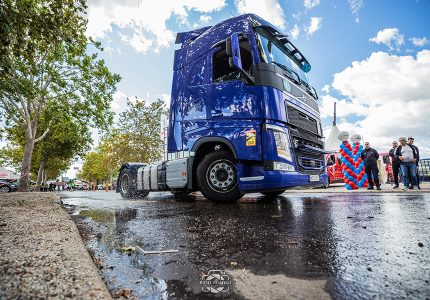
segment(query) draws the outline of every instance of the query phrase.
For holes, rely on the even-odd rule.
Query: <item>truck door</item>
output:
[[[221,43],[220,46],[212,50],[209,61],[210,63],[210,76],[211,87],[209,97],[210,101],[208,109],[209,113],[211,132],[215,135],[226,137],[233,144],[240,159],[258,160],[262,160],[260,126],[261,122],[263,105],[261,88],[254,86],[245,84],[241,77],[239,71],[229,65],[229,58],[225,50],[225,43]],[[242,64],[245,69],[250,69],[254,62],[253,57],[249,48],[249,42],[246,41],[241,49]],[[247,134],[251,135],[256,134],[255,143],[247,143]]]

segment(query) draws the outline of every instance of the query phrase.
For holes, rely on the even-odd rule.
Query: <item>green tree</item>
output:
[[[120,79],[119,75],[110,73],[103,60],[97,59],[97,54],[101,49],[99,44],[90,42],[85,35],[86,24],[85,13],[86,6],[84,0],[46,0],[42,1],[4,0],[0,5],[0,33],[1,38],[0,61],[0,106],[7,126],[19,126],[24,133],[25,143],[21,165],[20,191],[29,191],[29,177],[34,146],[46,136],[51,128],[49,122],[42,132],[38,126],[40,117],[49,105],[65,108],[74,107],[69,112],[76,118],[83,118],[88,126],[105,129],[112,121],[112,115],[109,109],[116,84]]]
[[[73,158],[79,156],[83,157],[88,150],[92,141],[89,129],[83,121],[78,119],[74,120],[71,115],[67,110],[51,105],[44,112],[38,121],[39,127],[43,130],[50,124],[51,129],[47,134],[44,139],[35,145],[31,168],[31,173],[39,175],[32,179],[37,181],[37,187],[42,182],[43,175],[45,174],[44,178],[55,178],[68,169]],[[10,165],[18,165],[21,159],[25,145],[25,136],[19,126],[15,126],[7,129],[7,137],[12,143],[2,149],[1,158]]]
[[[114,137],[110,137],[111,147],[111,152],[114,156],[114,161],[120,164],[129,161],[136,161],[148,163],[162,159],[163,145],[163,140],[161,137],[161,122],[162,116],[167,114],[167,110],[163,101],[159,99],[154,102],[148,103],[144,100],[137,100],[135,101],[127,100],[127,109],[121,114]],[[106,142],[110,141],[106,139]]]
[[[150,163],[162,159],[163,145],[163,140],[161,137],[161,120],[162,116],[168,114],[162,99],[148,104],[145,100],[139,100],[133,101],[127,100],[127,109],[121,114],[115,129],[114,129],[102,139],[97,149],[86,156],[82,171],[82,178],[89,180],[101,179],[110,179],[116,175],[121,165],[126,162],[137,162]]]
[[[105,180],[109,178],[110,174],[109,168],[106,164],[106,158],[105,153],[98,151],[93,151],[88,153],[85,157],[85,162],[79,175],[83,179],[94,182],[98,180]]]

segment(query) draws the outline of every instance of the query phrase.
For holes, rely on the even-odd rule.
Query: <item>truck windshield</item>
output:
[[[309,84],[308,78],[305,72],[303,72],[299,66],[288,56],[288,50],[284,44],[282,43],[274,36],[262,27],[256,27],[255,29],[256,33],[258,46],[259,48],[262,61],[269,63],[273,63],[281,67],[290,73],[294,73],[299,76],[300,80],[304,81]]]

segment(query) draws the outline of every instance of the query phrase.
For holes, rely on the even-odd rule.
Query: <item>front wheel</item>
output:
[[[207,154],[197,167],[197,176],[200,189],[203,195],[210,200],[218,202],[231,202],[237,200],[242,197],[238,187],[238,182],[236,165],[236,161],[233,155],[227,151],[217,151]]]
[[[327,179],[324,183],[322,187],[323,188],[328,188],[330,185],[330,179],[328,176]]]

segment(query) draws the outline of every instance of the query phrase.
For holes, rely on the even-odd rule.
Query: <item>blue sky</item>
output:
[[[88,0],[88,22],[87,35],[101,42],[105,50],[101,56],[112,71],[120,74],[122,78],[112,104],[112,110],[117,113],[123,112],[126,97],[146,98],[151,101],[160,98],[168,103],[171,88],[173,53],[179,46],[174,44],[176,33],[215,24],[234,15],[245,13],[255,13],[274,24],[287,34],[311,63],[310,81],[319,93],[319,101],[325,136],[329,135],[332,119],[333,101],[338,103],[338,128],[352,133],[359,133],[379,151],[387,151],[392,141],[401,136],[413,136],[424,157],[430,157],[429,133],[430,119],[430,0],[345,0],[341,1],[329,0],[163,0],[156,1],[141,0]]]
[[[342,130],[360,134],[379,150],[387,150],[392,140],[402,136],[414,136],[417,145],[421,147],[424,153],[430,154],[429,136],[426,129],[430,126],[430,114],[427,107],[430,102],[430,1],[405,0],[395,1],[347,0],[343,1],[327,0],[179,0],[152,1],[138,0],[119,1],[109,0],[88,1],[88,15],[89,21],[87,34],[101,41],[106,50],[102,55],[110,69],[122,76],[112,109],[117,112],[122,111],[126,96],[151,99],[161,98],[168,102],[171,87],[173,52],[179,47],[173,43],[177,32],[185,31],[204,26],[213,25],[231,16],[249,12],[258,14],[282,29],[305,55],[312,65],[310,81],[319,92],[323,125],[327,137],[331,126],[333,101],[338,102],[338,126]]]

